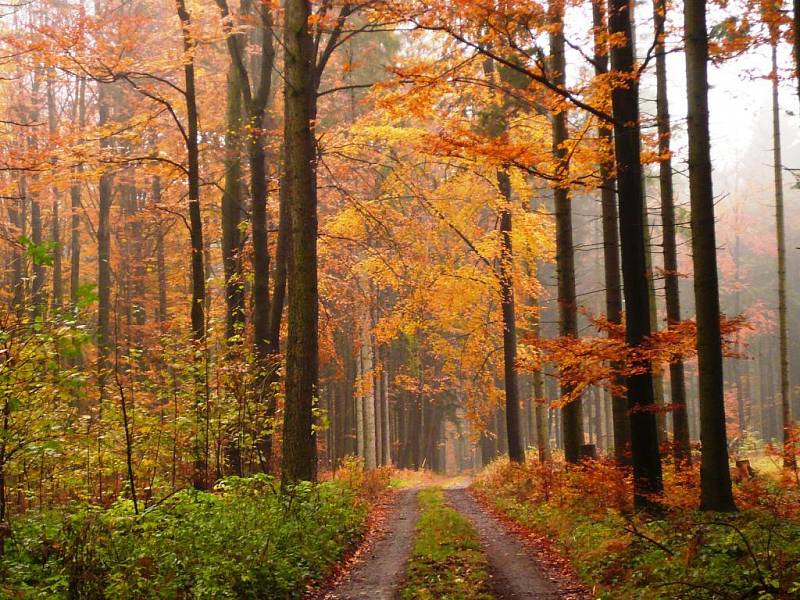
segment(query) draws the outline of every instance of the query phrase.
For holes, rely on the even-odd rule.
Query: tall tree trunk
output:
[[[288,295],[289,299],[282,474],[285,483],[316,479],[316,439],[313,427],[313,406],[318,384],[318,342],[317,213],[315,151],[312,117],[312,106],[316,101],[313,83],[314,48],[309,29],[310,4],[308,0],[287,0],[285,6],[285,33],[284,37],[285,59],[285,138],[287,142],[286,169],[290,195],[292,242],[288,273]]]
[[[227,105],[224,166],[225,170],[225,184],[222,199],[222,253],[225,282],[226,324],[226,339],[230,341],[242,333],[245,317],[244,279],[242,269],[242,234],[240,227],[244,217],[242,206],[241,135],[242,119],[242,100],[241,83],[236,66],[230,65],[227,78]]]
[[[73,181],[70,186],[71,214],[70,231],[70,302],[73,308],[77,305],[79,297],[80,279],[81,237],[80,233],[81,217],[81,184],[80,177],[83,171],[83,164],[79,163],[75,168]],[[78,124],[79,130],[83,132],[86,122],[86,108],[85,97],[86,81],[85,77],[80,77],[76,96]]]
[[[706,0],[698,0],[684,4],[684,24],[686,40],[686,65],[688,108],[689,161],[691,220],[695,300],[697,315],[697,338],[699,390],[702,453],[701,458],[701,510],[735,511],[729,468],[724,401],[720,317],[713,191],[708,116],[708,40],[706,26]]]
[[[667,71],[665,45],[665,26],[667,10],[666,0],[654,0],[654,14],[657,91],[657,122],[659,138],[659,152],[661,159],[659,166],[659,177],[663,239],[663,249],[666,309],[668,326],[673,327],[681,322],[675,215],[670,142],[671,136],[670,116],[668,100]],[[671,410],[674,436],[673,452],[676,463],[691,464],[688,418],[686,407],[685,374],[682,358],[679,358],[669,365],[670,375]]]
[[[613,174],[613,157],[610,161],[603,161],[600,166],[604,277],[605,281],[605,303],[606,317],[610,323],[617,325],[622,324],[622,290],[620,260],[618,218],[615,187],[617,181]],[[626,398],[617,391],[611,394],[615,458],[617,463],[621,465],[630,464],[629,452],[631,440],[631,433]],[[607,20],[604,0],[593,0],[594,49],[594,62],[597,75],[602,76],[608,72]],[[613,129],[609,124],[602,122],[598,128],[598,134],[610,153],[614,153]],[[616,375],[613,383],[617,389],[623,388],[624,382],[621,375]],[[622,365],[612,363],[612,368],[619,373]]]
[[[551,453],[548,426],[548,404],[546,396],[542,370],[540,369],[533,373],[533,405],[536,438],[535,439],[540,462],[544,463],[549,461],[551,457]],[[539,338],[541,333],[540,316],[540,305],[537,297],[535,310],[536,314],[532,329],[532,334],[536,340]]]
[[[55,185],[52,187],[51,232],[50,238],[53,245],[52,279],[53,277],[51,304],[55,312],[63,307],[63,283],[62,254],[60,230],[60,193]],[[51,68],[47,75],[48,130],[51,137],[56,137],[58,123],[54,87],[55,74]]]
[[[500,216],[501,250],[499,264],[499,273],[503,327],[503,340],[506,428],[508,440],[508,451],[510,460],[517,463],[524,463],[525,457],[522,436],[518,377],[516,363],[517,349],[515,308],[513,284],[513,265],[511,197],[512,193],[510,180],[507,171],[502,170],[497,173],[498,187],[504,202]]]
[[[632,348],[639,347],[650,334],[650,302],[646,269],[643,223],[644,203],[640,149],[640,134],[638,96],[638,84],[635,71],[629,0],[609,0],[609,22],[611,34],[624,36],[624,42],[611,49],[611,66],[619,75],[628,78],[626,86],[619,85],[611,92],[614,121],[614,136],[618,184],[621,255],[626,315],[626,342]],[[663,482],[654,405],[652,373],[649,365],[645,364],[642,372],[627,376],[628,405],[630,410],[632,459],[634,475],[634,502],[637,507],[649,507],[652,503],[652,496],[663,492]]]
[[[782,154],[781,140],[777,53],[778,33],[773,33],[772,38],[771,54],[772,64],[772,122],[775,208],[778,268],[779,359],[780,389],[784,453],[784,468],[793,468],[796,463],[791,437],[793,424],[791,412],[792,406],[791,388],[789,376],[787,297],[786,288],[786,253]]]
[[[554,190],[556,225],[556,254],[559,319],[559,334],[565,337],[578,338],[574,250],[571,200],[567,182],[558,181]],[[561,410],[565,459],[570,463],[577,463],[581,460],[580,451],[584,436],[583,428],[582,399],[578,397],[564,406]],[[564,6],[562,0],[556,0],[551,6],[552,31],[550,35],[551,69],[551,78],[554,84],[561,88],[565,87],[566,77],[565,44],[563,26]],[[565,145],[568,140],[567,113],[563,106],[553,114],[553,128],[552,145],[557,164],[557,176],[566,179],[569,171],[568,150]],[[562,396],[571,394],[575,385],[562,376],[560,380]]]
[[[165,248],[164,240],[167,228],[159,224],[156,240],[156,266],[158,286],[158,305],[156,318],[160,324],[164,324],[168,319],[168,305],[167,292],[166,271]],[[151,191],[152,201],[157,207],[161,202],[161,184],[159,176],[153,176],[151,184]]]
[[[798,90],[798,99],[800,99],[800,0],[793,0],[793,52]]]
[[[371,326],[371,316],[368,309],[362,320],[361,333],[361,356],[362,364],[361,393],[363,404],[364,452],[366,469],[371,470],[376,468],[377,464],[376,423],[374,373],[374,354],[372,345]]]
[[[184,52],[185,97],[187,116],[187,130],[186,145],[188,169],[188,195],[191,249],[191,273],[192,287],[191,326],[196,366],[195,396],[196,426],[194,448],[192,482],[195,489],[206,489],[208,484],[208,465],[207,455],[208,441],[204,433],[204,419],[207,409],[206,394],[205,301],[205,278],[203,228],[200,200],[200,186],[197,102],[195,80],[194,57],[196,42],[191,36],[191,18],[186,8],[184,0],[176,0],[177,12],[181,22]]]

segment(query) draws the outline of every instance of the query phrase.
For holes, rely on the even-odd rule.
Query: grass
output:
[[[800,491],[791,479],[781,481],[764,476],[736,485],[735,493],[740,512],[733,514],[702,513],[696,510],[698,468],[676,474],[669,464],[665,476],[664,514],[658,517],[633,514],[630,504],[630,479],[609,463],[598,462],[581,469],[564,469],[563,465],[515,467],[499,460],[478,477],[474,486],[490,502],[514,520],[547,537],[569,558],[584,583],[594,590],[593,598],[659,600],[690,598],[694,600],[731,600],[735,599],[778,600],[800,597]]]
[[[419,492],[418,498],[421,510],[413,552],[409,563],[406,580],[400,596],[402,600],[488,600],[494,597],[491,592],[488,562],[480,546],[478,536],[466,518],[445,504],[443,492],[441,488],[429,488]]]

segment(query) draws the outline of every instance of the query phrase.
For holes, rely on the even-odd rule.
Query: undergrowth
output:
[[[418,497],[421,510],[413,552],[408,566],[407,577],[400,596],[402,600],[489,600],[494,597],[490,592],[488,563],[481,549],[478,536],[466,518],[445,504],[442,490],[438,487],[419,491]]]
[[[484,498],[517,522],[552,539],[573,564],[584,582],[594,590],[594,598],[625,599],[762,600],[800,598],[800,492],[790,476],[783,480],[761,476],[737,484],[735,492],[740,512],[732,514],[704,513],[697,511],[699,476],[697,468],[676,472],[668,465],[665,472],[664,512],[658,518],[632,512],[629,476],[607,461],[593,461],[580,468],[565,469],[563,464],[512,466],[506,461],[496,461],[479,476],[474,485]]]
[[[69,506],[56,511],[30,513],[17,519],[0,564],[0,597],[27,599],[211,599],[301,598],[308,585],[324,579],[345,550],[360,539],[368,510],[368,496],[388,484],[388,473],[365,475],[358,465],[351,465],[338,479],[316,484],[302,483],[282,493],[279,482],[265,475],[224,479],[213,492],[182,491],[136,515],[129,500],[120,500],[108,509],[83,505]]]

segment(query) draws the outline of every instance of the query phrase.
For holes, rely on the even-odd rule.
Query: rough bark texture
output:
[[[609,0],[609,24],[611,33],[624,36],[626,42],[611,49],[611,67],[619,74],[628,78],[627,85],[615,87],[612,94],[620,228],[621,256],[626,314],[626,342],[631,347],[638,347],[650,333],[650,302],[646,269],[643,223],[644,209],[644,198],[640,157],[640,136],[638,94],[638,82],[635,78],[631,23],[628,0]],[[655,414],[652,374],[648,368],[642,372],[627,377],[628,405],[630,410],[632,459],[634,474],[634,501],[637,506],[646,507],[651,504],[653,495],[663,492],[663,483]]]
[[[613,159],[600,165],[602,226],[606,317],[612,324],[622,324],[622,291],[619,240],[618,215],[615,190],[616,180],[613,174]],[[630,464],[629,452],[631,439],[630,422],[625,395],[616,393],[611,395],[615,458],[618,464],[625,465]],[[608,49],[606,31],[607,25],[605,0],[593,0],[594,56],[596,75],[605,75],[608,71]],[[598,128],[598,135],[613,153],[613,129],[609,124],[602,122]],[[617,376],[615,383],[620,388],[624,383],[622,377]]]
[[[559,332],[562,337],[578,337],[577,318],[577,303],[575,279],[575,267],[571,200],[567,183],[559,183],[554,190],[554,198],[556,218],[556,258],[559,316]],[[564,406],[561,410],[565,459],[570,463],[580,462],[580,447],[583,443],[584,434],[583,428],[582,402],[580,396]],[[563,4],[558,1],[553,5],[553,30],[550,35],[551,63],[553,84],[565,88],[565,43],[563,29]],[[563,107],[553,115],[553,133],[552,140],[553,152],[558,164],[558,177],[568,176],[568,151],[564,144],[568,139],[566,108]],[[572,393],[573,384],[562,377],[560,382],[562,396]]]
[[[666,14],[667,9],[666,0],[654,0],[654,22],[656,42],[657,110],[657,122],[661,160],[659,164],[659,179],[663,236],[663,247],[665,294],[668,326],[673,326],[681,321],[674,200],[670,143],[671,131],[668,97],[666,54],[664,45]],[[691,464],[688,416],[686,408],[686,400],[684,366],[680,358],[669,365],[670,375],[671,409],[674,439],[673,452],[676,462]]]
[[[289,185],[292,240],[288,274],[288,328],[286,358],[286,383],[283,440],[283,482],[316,479],[316,438],[313,428],[313,408],[318,382],[318,354],[317,209],[314,141],[310,109],[314,103],[313,69],[313,44],[309,29],[310,6],[308,0],[287,0],[285,7],[285,137],[287,141],[286,172]]]
[[[51,230],[50,239],[53,244],[52,289],[51,304],[54,310],[60,310],[63,305],[63,282],[62,253],[60,229],[60,193],[55,185],[52,189],[51,220]],[[58,124],[54,85],[54,74],[52,70],[48,72],[47,85],[48,130],[51,136],[57,135]]]
[[[704,510],[727,511],[735,510],[731,487],[725,421],[719,299],[713,193],[708,116],[708,42],[706,26],[706,0],[698,0],[684,5],[684,22],[686,41],[686,65],[688,108],[689,161],[692,241],[695,301],[697,314],[697,340],[699,383],[701,458],[701,497],[700,508]]]

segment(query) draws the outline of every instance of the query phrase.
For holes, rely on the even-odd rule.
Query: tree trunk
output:
[[[228,73],[227,88],[227,105],[224,166],[225,170],[225,184],[222,199],[222,253],[225,282],[226,324],[226,339],[230,341],[242,333],[245,318],[244,277],[242,270],[242,236],[240,225],[244,217],[242,207],[241,136],[242,119],[241,110],[242,101],[241,82],[236,68],[231,66]]]
[[[661,159],[659,166],[659,177],[663,239],[663,249],[666,305],[668,327],[673,327],[681,322],[675,215],[670,142],[671,136],[670,115],[669,111],[665,43],[665,26],[667,10],[666,0],[654,0],[654,20],[656,43],[657,109],[657,122],[659,138],[659,152]],[[673,453],[676,464],[684,463],[691,465],[691,458],[683,360],[679,358],[669,365],[670,377],[671,410],[674,436]]]
[[[626,341],[630,348],[639,347],[650,334],[649,299],[644,244],[644,198],[642,182],[638,96],[638,82],[635,77],[633,42],[628,0],[609,0],[609,21],[611,34],[624,36],[624,43],[611,49],[611,67],[622,76],[631,77],[627,85],[615,87],[612,93],[615,150],[617,167],[622,271],[623,275],[626,316]],[[645,364],[642,372],[627,376],[628,405],[630,410],[632,459],[634,475],[634,502],[637,507],[648,507],[652,505],[652,496],[663,493],[663,485],[654,404],[652,373],[649,365]]]
[[[80,215],[82,207],[81,200],[81,185],[80,176],[83,171],[83,164],[79,163],[75,168],[75,176],[70,186],[71,214],[70,230],[71,234],[70,245],[71,249],[70,256],[70,302],[73,308],[77,305],[79,297],[80,279],[81,240],[80,231],[81,219]],[[79,80],[76,101],[77,105],[78,127],[81,132],[85,129],[86,113],[85,95],[86,79],[82,76]]]
[[[63,283],[62,254],[60,230],[60,193],[55,185],[52,188],[51,233],[50,237],[53,244],[52,282],[52,290],[51,305],[54,311],[60,311],[63,305]],[[54,84],[55,75],[52,69],[48,72],[47,81],[48,132],[54,138],[58,128]]]
[[[533,404],[536,439],[536,444],[540,462],[543,463],[550,461],[551,455],[548,425],[548,403],[546,397],[542,371],[538,370],[533,373]],[[541,334],[540,318],[539,316],[540,306],[537,298],[536,314],[532,334],[537,340]]]
[[[208,442],[203,433],[204,412],[207,408],[205,400],[206,376],[205,349],[205,278],[203,228],[200,204],[200,187],[197,102],[195,85],[194,52],[196,41],[190,36],[191,19],[183,0],[177,0],[176,6],[182,29],[184,52],[185,97],[187,116],[187,132],[186,145],[188,169],[188,195],[191,249],[191,267],[192,289],[191,320],[192,339],[194,344],[196,368],[195,395],[196,425],[192,480],[193,486],[197,489],[206,489],[208,484],[208,475],[207,452]]]
[[[600,167],[601,186],[600,193],[603,227],[603,266],[605,277],[605,287],[606,317],[611,324],[622,325],[622,283],[620,279],[619,238],[619,226],[617,222],[617,201],[615,189],[617,183],[613,173],[613,162],[603,161]],[[614,455],[619,465],[630,465],[631,424],[628,414],[627,402],[624,396],[615,392],[611,397],[611,410],[613,418],[614,436]],[[605,0],[594,0],[592,4],[594,27],[594,54],[595,74],[604,76],[608,71],[608,46],[607,37],[604,33],[607,28],[605,5]],[[608,152],[613,152],[614,144],[614,134],[612,128],[606,123],[601,123],[598,128],[598,136],[608,147]],[[618,389],[625,385],[621,375],[617,375],[613,383]],[[621,365],[612,363],[612,369],[619,372]]]
[[[787,302],[786,283],[786,253],[782,155],[780,123],[777,52],[778,35],[774,34],[771,50],[772,68],[771,76],[772,84],[772,124],[775,204],[778,271],[779,354],[780,389],[784,455],[784,468],[793,468],[796,462],[791,438],[793,422],[791,413],[792,401],[789,374]]]
[[[729,467],[725,418],[718,281],[712,176],[708,116],[708,42],[706,26],[706,0],[698,0],[684,4],[684,22],[686,41],[686,65],[688,108],[689,163],[692,243],[694,274],[695,303],[697,314],[697,337],[700,416],[701,426],[701,510],[735,511]]]
[[[511,197],[511,183],[507,172],[503,170],[497,172],[497,183],[505,204],[501,210],[500,219],[501,250],[499,264],[499,273],[503,327],[504,370],[506,421],[506,428],[508,440],[508,451],[510,460],[517,463],[524,463],[525,456],[522,438],[518,377],[516,363],[517,350],[515,309],[513,283],[513,251],[511,237],[512,228]]]
[[[287,0],[285,7],[285,137],[287,144],[286,169],[289,183],[292,231],[292,249],[288,275],[288,294],[289,300],[286,363],[286,388],[283,439],[283,477],[285,482],[316,479],[316,442],[313,427],[313,406],[318,383],[318,343],[317,214],[315,148],[311,110],[316,101],[313,83],[313,43],[309,30],[309,0]]]
[[[554,190],[556,225],[556,254],[559,320],[559,332],[561,336],[578,338],[577,305],[571,199],[567,182],[558,181]],[[564,406],[561,410],[565,459],[570,463],[580,462],[580,447],[583,443],[584,434],[583,429],[582,400],[578,397]],[[565,47],[563,27],[563,3],[557,1],[551,8],[553,29],[550,35],[551,67],[553,72],[551,76],[554,84],[561,88],[565,87],[566,76]],[[557,176],[566,179],[569,171],[568,150],[564,144],[568,141],[567,112],[563,107],[552,116],[553,124],[552,146],[557,165]],[[575,384],[560,377],[562,395],[571,394]]]
[[[376,403],[374,381],[374,354],[372,345],[371,326],[371,316],[368,310],[362,322],[362,332],[361,347],[362,365],[361,394],[363,401],[363,406],[365,467],[369,470],[375,469],[377,465],[376,415],[375,409]]]

